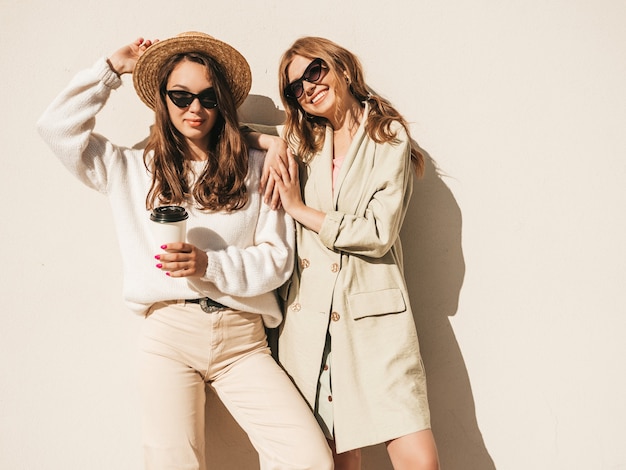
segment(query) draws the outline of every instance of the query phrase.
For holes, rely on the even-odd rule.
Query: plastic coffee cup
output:
[[[171,205],[154,208],[150,216],[150,220],[153,221],[152,228],[154,237],[157,243],[157,247],[171,243],[178,242],[186,242],[186,221],[189,216],[184,207]]]

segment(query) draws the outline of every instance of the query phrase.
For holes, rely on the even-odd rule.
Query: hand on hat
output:
[[[152,45],[158,42],[160,40],[151,40],[140,37],[133,42],[120,48],[111,55],[108,60],[110,67],[120,76],[126,73],[132,73],[139,57]]]

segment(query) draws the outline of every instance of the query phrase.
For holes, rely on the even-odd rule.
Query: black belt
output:
[[[196,299],[186,299],[185,302],[188,303],[192,303],[199,304],[202,310],[207,313],[212,313],[216,311],[229,308],[229,307],[213,300],[207,297]]]

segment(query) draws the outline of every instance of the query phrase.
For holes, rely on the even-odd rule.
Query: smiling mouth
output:
[[[311,103],[314,104],[315,104],[325,97],[328,92],[328,90],[323,90],[317,94],[311,99]]]

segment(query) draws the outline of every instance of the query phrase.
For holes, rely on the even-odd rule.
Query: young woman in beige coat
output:
[[[280,361],[309,403],[333,447],[336,469],[359,469],[361,459],[359,448],[385,442],[395,469],[436,469],[439,465],[436,447],[430,425],[425,376],[404,276],[399,235],[412,190],[413,175],[423,173],[423,157],[412,144],[406,122],[390,103],[370,90],[365,83],[360,62],[351,52],[324,38],[305,37],[298,40],[283,54],[279,70],[280,87],[287,117],[283,134],[291,149],[286,163],[278,160],[271,164],[270,185],[277,189],[282,206],[297,222],[297,242],[298,262],[285,302],[285,319],[281,327],[278,348]]]

